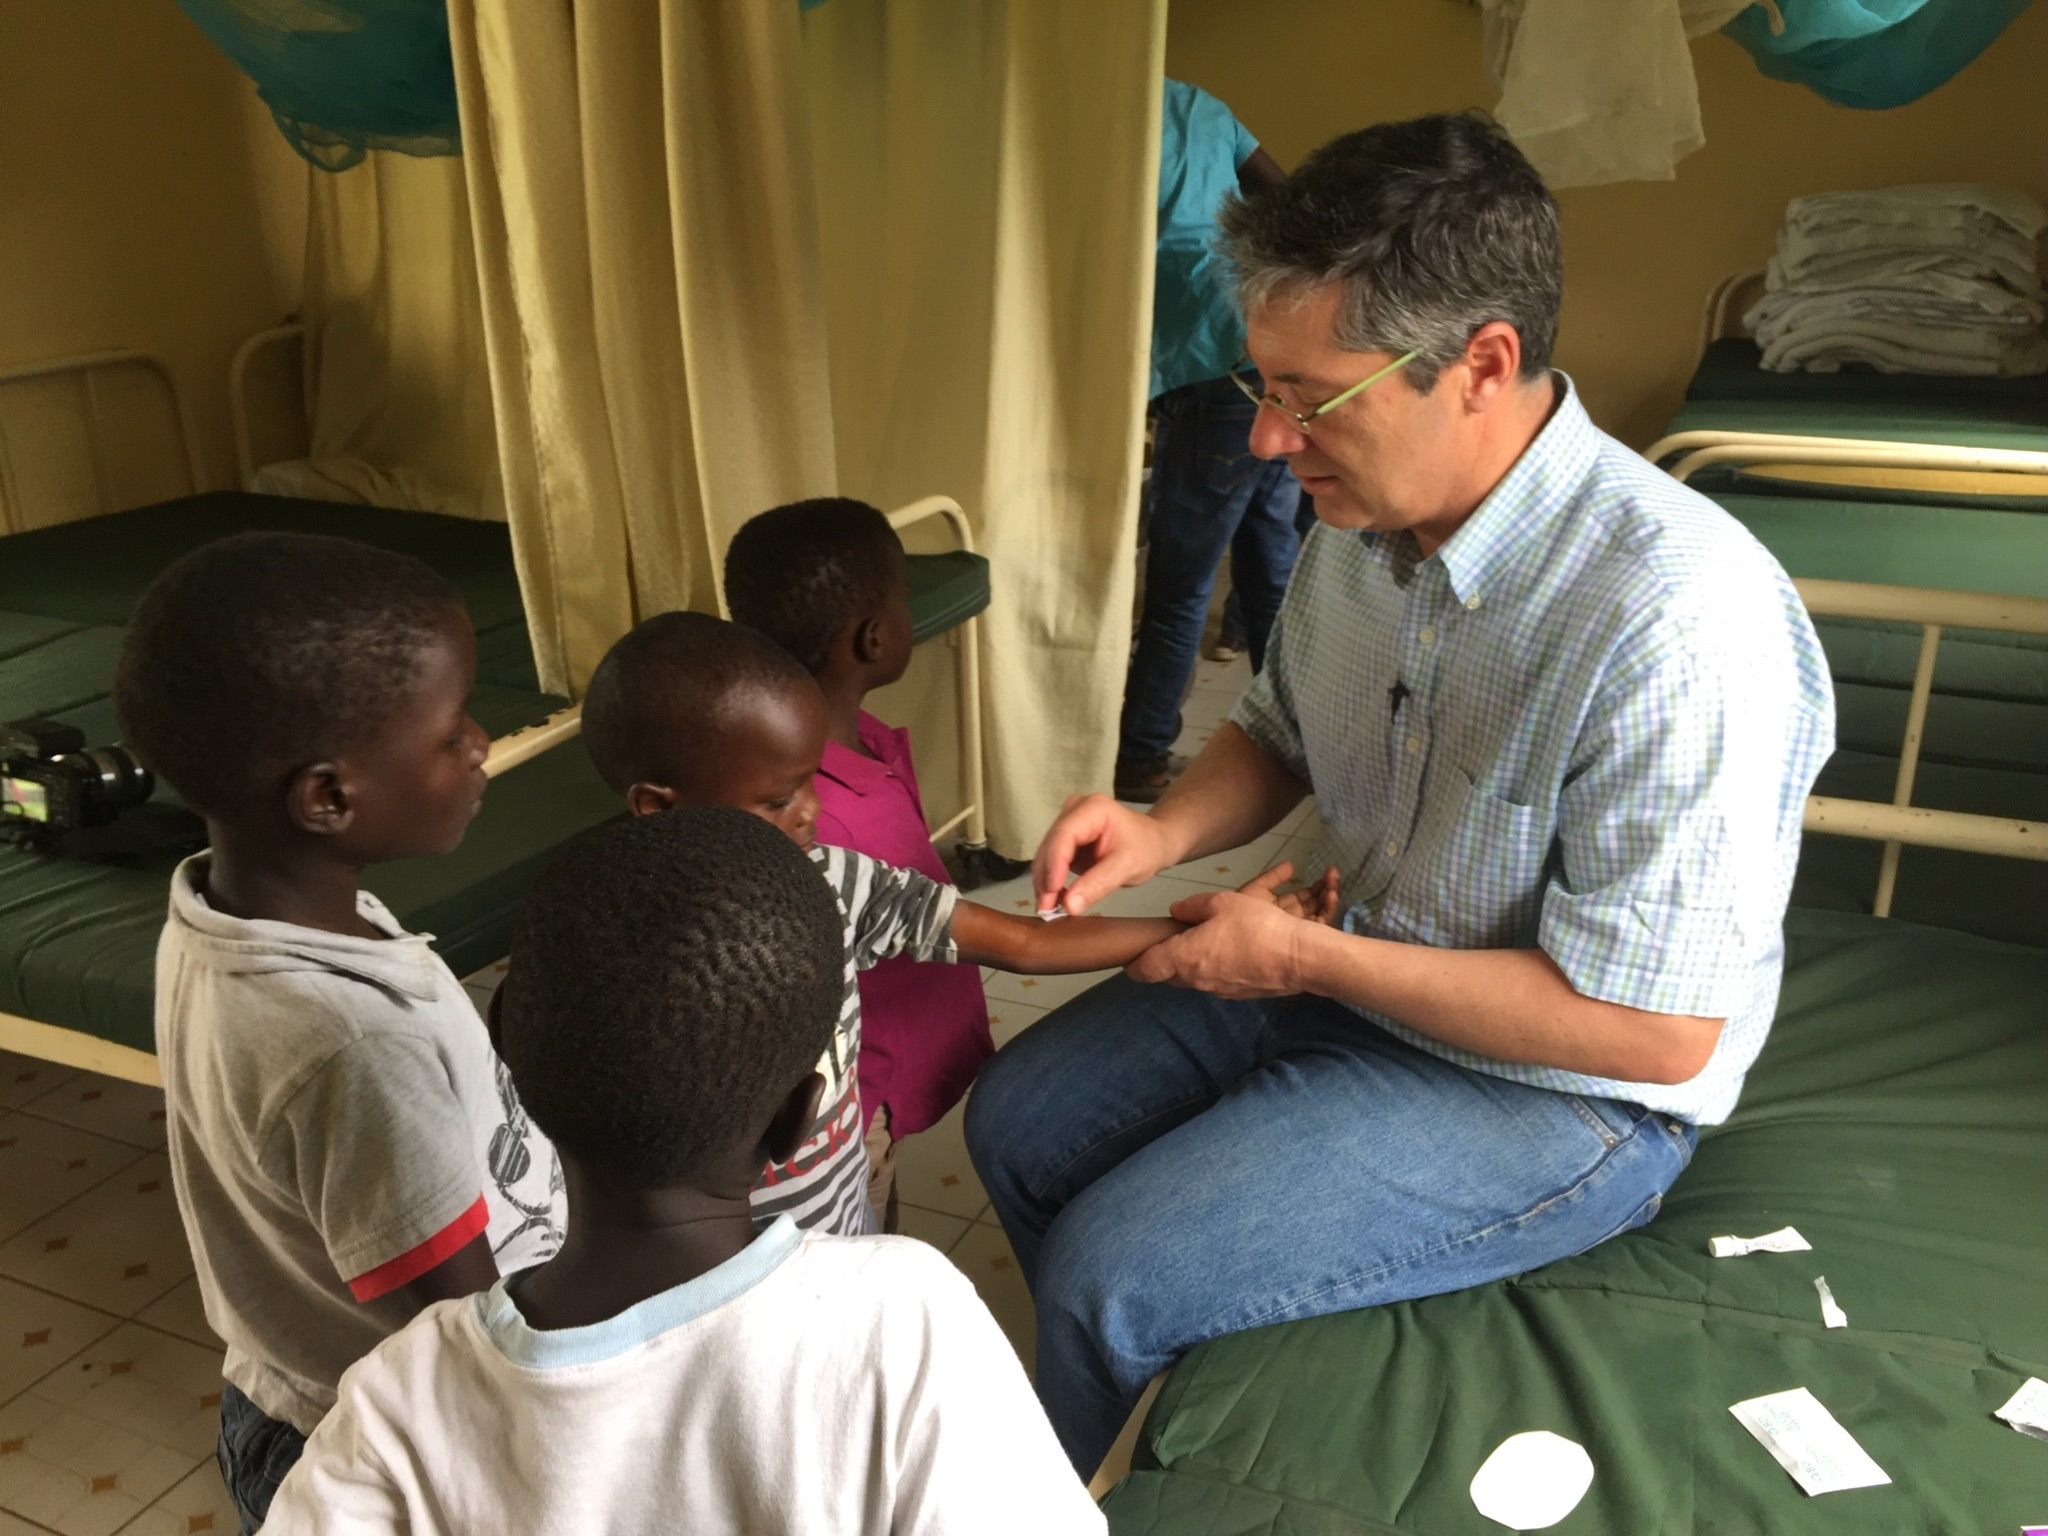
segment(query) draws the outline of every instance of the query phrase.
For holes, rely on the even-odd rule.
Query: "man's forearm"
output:
[[[1225,722],[1216,730],[1203,750],[1163,796],[1151,814],[1174,852],[1169,865],[1241,845],[1269,831],[1309,791],[1278,760],[1258,746],[1234,723]]]
[[[1381,1013],[1437,1040],[1493,1058],[1632,1082],[1680,1083],[1703,1070],[1719,1037],[1722,1020],[1653,1013],[1583,996],[1543,950],[1449,950],[1352,934],[1303,923],[1297,961],[1304,990]]]

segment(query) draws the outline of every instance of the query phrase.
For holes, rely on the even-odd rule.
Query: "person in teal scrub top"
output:
[[[1195,86],[1168,79],[1163,96],[1158,235],[1150,392],[1155,425],[1145,590],[1138,640],[1127,678],[1115,778],[1117,798],[1149,802],[1169,783],[1180,705],[1191,679],[1218,566],[1227,549],[1253,667],[1261,666],[1265,642],[1298,551],[1299,486],[1284,462],[1259,460],[1248,449],[1255,408],[1226,375],[1244,352],[1244,326],[1223,259],[1214,248],[1216,211],[1228,194],[1278,184],[1285,174],[1222,102]]]

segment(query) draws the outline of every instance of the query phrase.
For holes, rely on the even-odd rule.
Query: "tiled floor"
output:
[[[220,1387],[220,1345],[205,1326],[170,1188],[160,1092],[0,1052],[0,1536],[54,1531],[70,1536],[231,1532],[237,1524],[212,1462]]]
[[[111,1536],[234,1531],[237,1523],[213,1465],[221,1347],[205,1324],[171,1189],[160,1092],[0,1052],[0,1536]],[[937,1126],[902,1143],[899,1166],[903,1230],[945,1251],[971,1280],[1029,1368],[1036,1327],[1023,1276],[967,1157],[958,1108]],[[1185,894],[1240,883],[1282,857],[1310,867],[1321,835],[1312,805],[1304,805],[1271,834],[1244,849],[1180,865],[1143,889],[1117,893],[1103,905],[1112,914],[1155,915]],[[1037,978],[984,973],[994,1037],[999,1046],[1104,974]],[[1192,756],[1224,718],[1249,674],[1242,659],[1227,667],[1201,662],[1178,750]],[[974,899],[999,908],[1030,906],[1028,878],[974,892]],[[465,981],[481,1009],[503,967],[490,967]]]

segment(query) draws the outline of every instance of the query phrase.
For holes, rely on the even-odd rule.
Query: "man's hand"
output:
[[[1339,873],[1335,866],[1328,867],[1320,879],[1293,890],[1281,892],[1276,889],[1292,878],[1294,871],[1291,862],[1283,860],[1238,888],[1239,893],[1271,900],[1280,910],[1294,917],[1312,922],[1334,926],[1342,912],[1339,890]]]
[[[1067,798],[1060,815],[1042,841],[1032,864],[1037,910],[1043,912],[1063,903],[1068,913],[1079,917],[1116,889],[1145,883],[1173,860],[1163,830],[1150,818],[1098,793]],[[1070,872],[1079,876],[1071,886],[1065,885]]]
[[[1300,958],[1302,942],[1320,925],[1290,913],[1271,895],[1271,887],[1287,877],[1281,874],[1262,889],[1259,885],[1277,873],[1271,870],[1240,891],[1212,891],[1176,902],[1170,910],[1175,920],[1192,925],[1189,931],[1154,946],[1126,967],[1126,973],[1138,981],[1166,982],[1233,999],[1290,996],[1302,991]]]

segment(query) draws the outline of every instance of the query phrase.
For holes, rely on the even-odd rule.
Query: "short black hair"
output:
[[[1240,299],[1247,311],[1282,291],[1339,282],[1345,292],[1334,339],[1347,349],[1419,353],[1405,371],[1410,382],[1426,392],[1482,325],[1498,320],[1512,324],[1520,337],[1522,378],[1538,379],[1550,368],[1562,299],[1562,248],[1556,204],[1540,175],[1496,121],[1482,112],[1462,112],[1376,125],[1341,136],[1316,151],[1282,184],[1228,200],[1218,217],[1224,245],[1237,274]]]
[[[622,1188],[668,1187],[760,1136],[774,1110],[814,1067],[829,1044],[844,995],[843,921],[837,901],[819,869],[778,830],[746,812],[723,807],[687,807],[606,824],[556,858],[524,902],[502,988],[500,1050],[527,1113],[562,1152]]]
[[[826,667],[832,643],[848,626],[876,614],[886,602],[903,557],[901,541],[883,513],[872,505],[846,497],[814,498],[771,509],[750,519],[734,536],[724,558],[725,598],[734,619],[772,637],[815,675]]]
[[[813,686],[810,674],[785,650],[759,632],[708,614],[675,610],[644,620],[612,646],[593,673],[583,703],[581,735],[599,774],[620,794],[637,782],[687,782],[694,758],[713,748],[722,731],[744,716],[751,701],[764,693],[778,697],[795,686]]]
[[[461,600],[447,580],[416,558],[341,538],[288,532],[248,532],[203,545],[170,565],[146,589],[131,621],[116,668],[114,699],[126,743],[198,812],[227,819],[241,814],[307,764],[342,754],[388,718],[419,672],[422,654],[462,620]]]

